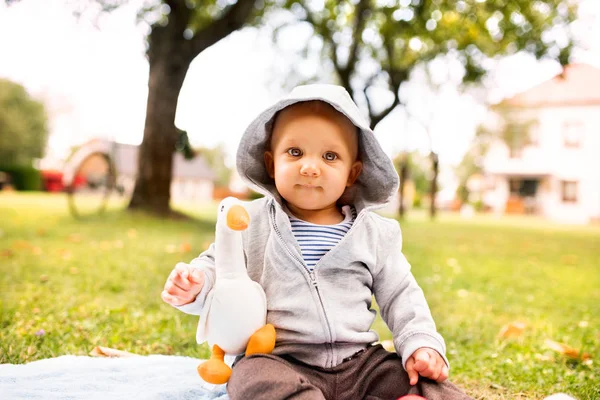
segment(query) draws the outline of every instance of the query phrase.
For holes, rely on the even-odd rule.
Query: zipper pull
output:
[[[317,283],[315,273],[314,275],[314,271],[310,271],[309,276],[310,276],[311,282],[315,288],[317,287]]]

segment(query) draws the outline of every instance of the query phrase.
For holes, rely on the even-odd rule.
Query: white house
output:
[[[583,224],[600,220],[600,69],[584,64],[574,64],[566,67],[563,72],[552,79],[504,101],[495,107],[505,117],[504,122],[511,121],[513,140],[496,140],[491,146],[484,159],[483,167],[487,185],[483,201],[496,212],[533,213],[561,222]]]

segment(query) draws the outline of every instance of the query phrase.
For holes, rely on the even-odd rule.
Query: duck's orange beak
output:
[[[250,218],[245,208],[239,205],[233,205],[229,210],[227,216],[227,224],[230,229],[237,231],[241,231],[245,230],[248,226]]]

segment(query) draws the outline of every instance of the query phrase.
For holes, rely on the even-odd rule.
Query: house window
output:
[[[562,201],[564,202],[573,203],[577,202],[577,182],[571,181],[562,181]]]
[[[563,125],[563,139],[565,147],[579,147],[582,139],[583,126],[581,122],[565,122]]]

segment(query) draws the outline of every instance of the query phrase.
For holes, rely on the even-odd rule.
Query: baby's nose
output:
[[[319,176],[320,172],[320,171],[317,165],[313,162],[308,161],[304,163],[303,164],[301,168],[300,173],[305,176]]]

